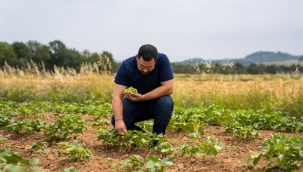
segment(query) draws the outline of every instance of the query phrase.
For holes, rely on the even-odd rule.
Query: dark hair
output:
[[[158,56],[158,52],[156,48],[157,47],[153,47],[155,46],[148,44],[144,44],[146,45],[142,45],[139,50],[138,54],[138,58],[142,57],[144,61],[151,61],[152,59],[156,60]]]

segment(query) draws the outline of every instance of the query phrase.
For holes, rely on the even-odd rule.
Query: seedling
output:
[[[198,141],[200,139],[201,135],[200,133],[193,133],[187,136],[188,139],[193,139]]]
[[[5,149],[0,150],[0,169],[4,167],[13,166],[15,170],[16,169],[24,169],[18,166],[17,167],[18,163],[19,163],[23,164],[26,168],[32,166],[33,166],[39,163],[39,160],[35,158],[34,158],[31,160],[24,159],[16,154],[16,153],[11,152],[11,149],[9,148]]]
[[[45,125],[46,125],[44,121],[36,120],[26,121],[22,119],[20,120],[11,119],[9,125],[5,126],[5,129],[14,132],[19,133],[21,131],[25,131],[26,133],[37,132],[41,132],[41,129],[45,127]]]
[[[98,120],[94,120],[93,125],[94,126],[105,125],[109,125],[110,123],[111,122],[105,119],[100,119]]]
[[[153,148],[152,149],[158,152],[164,152],[162,153],[172,154],[174,151],[175,153],[177,148],[175,148],[168,142],[163,142],[161,143],[157,146],[156,146]]]
[[[31,150],[33,151],[37,151],[37,153],[41,153],[48,154],[46,153],[50,150],[48,149],[41,149],[43,146],[47,147],[48,145],[48,143],[46,142],[41,143],[43,142],[41,142],[37,142],[39,143],[30,143],[31,147],[32,146]]]
[[[0,144],[5,144],[3,142],[8,139],[2,137],[2,135],[0,135]]]
[[[126,158],[122,164],[121,162],[121,166],[125,168],[131,168],[133,170],[141,170],[141,168],[146,164],[142,161],[138,159],[141,157],[137,155],[133,155],[132,154],[131,159]]]
[[[203,159],[205,159],[205,156],[210,154],[210,153],[214,155],[215,156],[217,155],[218,151],[218,150],[222,150],[225,147],[223,143],[219,142],[217,142],[218,140],[217,138],[208,136],[204,139],[206,141],[202,142],[199,142],[199,143],[203,150],[202,154],[198,154],[203,156]]]
[[[150,146],[150,143],[152,143],[155,141],[157,141],[159,145],[161,143],[166,140],[162,134],[157,135],[156,133],[152,134],[148,134],[141,132],[143,131],[138,131],[134,130],[134,131],[129,130],[125,133],[117,133],[115,129],[111,129],[113,130],[110,130],[99,133],[98,137],[97,135],[98,140],[103,140],[101,144],[102,145],[106,143],[109,143],[114,145],[118,145],[122,147],[129,147],[130,145],[134,145],[139,148],[140,148],[143,146]]]
[[[78,142],[76,139],[73,143],[73,144],[66,142],[57,143],[57,145],[62,145],[67,147],[66,152],[57,152],[57,154],[71,155],[69,156],[69,160],[77,161],[78,160],[82,161],[86,159],[89,159],[87,160],[91,161],[91,157],[93,157],[92,153],[87,149],[85,149],[80,145],[82,144],[78,144]],[[84,142],[82,145],[85,146]]]
[[[254,140],[254,136],[255,138],[258,137],[258,133],[257,130],[254,130],[250,127],[245,127],[247,126],[243,127],[242,127],[238,129],[234,129],[234,131],[233,132],[235,137],[240,138],[246,138],[248,140]]]
[[[261,158],[262,157],[266,157],[267,160],[271,160],[272,158],[277,156],[278,158],[274,161],[277,163],[271,162],[269,163],[265,170],[266,171],[271,170],[269,169],[280,168],[289,171],[294,170],[298,170],[300,166],[299,161],[302,162],[303,160],[303,139],[300,137],[296,136],[292,137],[288,137],[283,134],[278,133],[280,134],[276,134],[270,138],[265,138],[263,143],[259,147],[263,150],[260,152],[253,152],[246,162],[246,165],[253,164],[254,166],[257,165]]]
[[[146,165],[146,170],[150,170],[154,172],[161,172],[166,171],[166,168],[165,167],[169,165],[173,165],[174,158],[170,157],[167,158],[162,160],[160,159],[156,156],[149,156],[148,158],[147,156],[148,162]]]
[[[66,115],[54,114],[54,116],[56,116],[60,118],[60,119],[45,127],[45,132],[47,136],[54,135],[55,137],[63,139],[68,137],[68,135],[80,133],[84,133],[82,132],[88,129],[87,124],[86,126],[87,121],[83,120],[79,115],[71,115],[73,114]]]

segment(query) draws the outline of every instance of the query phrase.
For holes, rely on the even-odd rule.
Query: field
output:
[[[38,158],[39,163],[29,168],[45,171],[73,171],[65,168],[72,167],[78,171],[131,171],[128,165],[138,170],[136,163],[140,166],[140,160],[145,165],[141,168],[152,171],[156,164],[161,168],[166,166],[167,171],[264,171],[267,165],[272,162],[270,171],[298,170],[303,171],[302,167],[297,166],[303,162],[303,127],[302,123],[303,105],[303,77],[299,75],[288,76],[266,75],[175,75],[174,91],[172,95],[175,105],[173,116],[164,137],[140,133],[129,133],[122,135],[115,133],[110,123],[111,111],[111,96],[113,89],[114,74],[97,74],[88,68],[79,74],[63,69],[57,69],[53,74],[33,68],[21,71],[8,67],[0,72],[0,133],[1,137],[0,142],[0,168],[12,168],[6,165],[15,162],[10,159],[11,155],[7,154],[8,148],[24,159]],[[74,145],[73,150],[67,151],[68,143],[72,144],[76,139],[79,144],[85,143],[82,149]],[[137,124],[151,132],[153,121]],[[152,149],[148,145],[156,139],[159,139],[159,145]],[[18,165],[25,167],[30,164],[17,158]],[[152,162],[154,154],[163,161]],[[131,155],[140,155],[138,159]],[[274,135],[281,132],[283,135]],[[37,146],[41,141],[41,147]],[[163,158],[167,160],[165,165]]]

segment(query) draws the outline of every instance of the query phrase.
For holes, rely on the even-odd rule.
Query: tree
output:
[[[27,52],[28,54],[28,49],[27,45],[21,42],[14,42],[12,45],[14,51],[18,59],[22,58],[26,58],[28,56]]]
[[[47,60],[47,65],[46,65],[48,69],[53,69],[53,67],[54,65],[59,66],[63,66],[63,63],[65,59],[67,53],[67,49],[64,43],[58,40],[57,40],[50,42],[49,45],[50,48],[49,51],[51,58],[50,60]]]
[[[50,60],[51,58],[50,54],[49,53],[49,47],[40,43],[36,41],[30,41],[27,43],[28,51],[27,58],[28,60],[32,59],[35,63],[40,63],[42,61]]]
[[[247,68],[247,72],[250,74],[258,74],[258,67],[255,63],[251,63]]]
[[[17,60],[17,57],[14,51],[12,46],[9,44],[5,42],[0,42],[0,62],[1,68],[5,63],[6,60],[9,64],[12,61]]]
[[[265,71],[268,73],[272,74],[276,74],[277,70],[278,72],[278,67],[275,65],[269,65],[268,67],[267,65]]]
[[[113,56],[110,52],[106,51],[103,51],[101,54],[102,57],[106,57],[109,58],[109,59],[112,64],[115,63],[114,58],[113,60]]]
[[[12,46],[15,53],[18,59],[16,60],[12,60],[14,61],[10,62],[10,65],[15,66],[19,66],[19,67],[25,64],[30,62],[29,54],[29,50],[26,44],[25,44],[21,42],[15,42],[10,46]]]
[[[77,50],[73,49],[67,49],[66,52],[66,54],[64,58],[63,62],[61,66],[66,67],[73,67],[78,73],[80,70],[81,63],[83,62],[83,60],[81,55]]]
[[[234,67],[235,65],[236,74],[245,74],[246,72],[245,66],[241,63],[237,62],[238,63],[235,63]]]

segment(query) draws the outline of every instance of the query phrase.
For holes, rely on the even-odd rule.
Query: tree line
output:
[[[283,65],[279,66],[275,65],[271,65],[257,64],[253,63],[246,67],[242,64],[238,62],[236,63],[231,65],[231,64],[228,65],[224,64],[216,63],[212,65],[205,64],[193,65],[189,64],[187,65],[171,63],[172,68],[174,73],[197,74],[205,73],[206,74],[259,74],[269,74],[286,73],[284,74],[298,72],[303,73],[303,65],[301,66],[300,64],[296,65],[295,64],[288,66]]]
[[[8,65],[21,68],[22,66],[26,65],[32,61],[37,64],[40,64],[42,61],[46,70],[53,70],[54,65],[65,68],[69,67],[74,69],[79,72],[82,63],[90,63],[92,64],[100,60],[100,53],[102,57],[106,57],[110,60],[112,67],[113,72],[118,69],[119,65],[115,62],[111,53],[107,51],[103,51],[102,53],[92,52],[85,50],[81,52],[73,48],[69,48],[61,41],[57,40],[50,42],[46,45],[45,45],[36,41],[31,40],[26,43],[20,42],[15,42],[11,44],[4,42],[0,42],[0,67],[4,66],[6,61]]]
[[[90,63],[92,64],[100,60],[100,54],[102,57],[106,57],[110,60],[112,72],[116,72],[121,64],[115,62],[111,53],[107,51],[103,51],[102,53],[92,52],[85,50],[81,52],[73,48],[68,48],[62,41],[58,40],[52,41],[45,45],[36,41],[31,40],[26,43],[20,42],[15,42],[11,44],[4,42],[0,42],[0,68],[5,65],[6,61],[8,65],[21,68],[21,67],[26,65],[32,61],[37,64],[40,64],[42,61],[46,70],[53,70],[54,65],[65,68],[69,67],[74,69],[79,72],[82,63]],[[183,73],[188,74],[201,73],[224,74],[276,74],[277,72],[281,72],[290,73],[295,71],[303,73],[303,66],[297,65],[286,66],[284,65],[279,66],[275,65],[266,65],[260,64],[258,65],[253,63],[246,67],[241,63],[238,62],[234,64],[231,63],[225,64],[216,63],[212,65],[206,63],[194,65],[188,64],[189,65],[171,63],[172,68],[174,73]],[[301,61],[302,59],[298,59]]]

